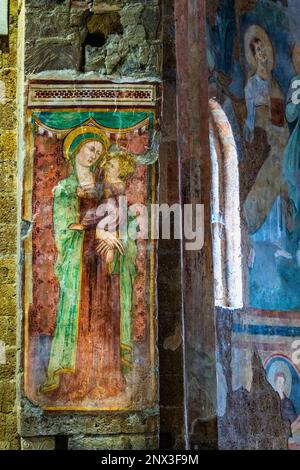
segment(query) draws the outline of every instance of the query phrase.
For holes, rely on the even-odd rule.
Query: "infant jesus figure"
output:
[[[111,263],[114,259],[115,249],[117,249],[121,255],[124,255],[124,248],[120,240],[122,237],[122,227],[127,228],[127,205],[125,195],[126,185],[126,181],[135,171],[135,163],[132,156],[125,151],[118,150],[118,151],[108,153],[102,166],[103,170],[103,198],[101,203],[98,207],[96,213],[96,217],[101,219],[96,228],[96,237],[99,241],[97,248],[98,253],[105,256],[107,263]]]

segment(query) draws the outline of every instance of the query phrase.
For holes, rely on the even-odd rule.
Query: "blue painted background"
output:
[[[238,100],[245,100],[244,90],[247,79],[247,64],[243,61],[244,53],[244,36],[248,27],[254,24],[260,26],[265,30],[272,42],[275,54],[275,67],[273,71],[273,76],[279,85],[283,96],[287,96],[291,81],[295,74],[291,59],[292,48],[297,34],[296,25],[293,32],[289,29],[291,24],[287,7],[282,3],[277,3],[266,0],[258,1],[256,9],[241,15],[239,25],[236,24],[234,0],[221,0],[214,26],[207,24],[208,47],[208,61],[211,72],[221,72],[230,78],[231,82],[226,93],[231,94]],[[249,237],[256,254],[254,264],[249,270],[250,296],[250,306],[258,309],[290,311],[300,311],[300,269],[297,262],[296,257],[300,239],[300,214],[295,215],[295,226],[292,233],[288,232],[283,221],[278,221],[276,206],[280,201],[276,200],[263,226],[254,234]],[[227,106],[229,112],[225,111],[232,126],[235,136],[240,160],[244,159],[240,135],[237,130],[237,123],[231,103],[228,97]],[[240,42],[241,60],[233,62],[234,38],[239,28],[240,34]],[[278,248],[276,241],[276,235],[280,246],[290,253],[294,259],[289,259],[274,256]],[[294,125],[289,125],[291,132]],[[299,2],[299,19],[300,17],[300,0]],[[271,229],[273,235],[268,237]]]

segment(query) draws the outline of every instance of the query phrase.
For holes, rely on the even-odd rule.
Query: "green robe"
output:
[[[136,274],[136,268],[135,263],[137,255],[137,247],[135,241],[128,237],[122,240],[124,251],[124,255],[121,257],[117,249],[115,252],[114,259],[110,266],[110,271],[112,275],[116,274],[120,274],[120,305],[121,309],[120,328],[120,341],[122,370],[124,374],[128,373],[132,367],[133,357],[132,339],[133,321],[133,317],[132,313],[133,307],[133,285]],[[137,220],[129,215],[128,220],[129,224],[137,230]]]
[[[84,236],[84,232],[71,230],[69,228],[70,225],[79,222],[80,211],[79,200],[77,193],[78,182],[74,172],[71,176],[61,181],[55,189],[54,195],[53,214],[54,232],[56,245],[58,254],[54,269],[55,274],[59,282],[60,288],[59,302],[56,327],[53,337],[46,381],[43,387],[43,391],[49,391],[58,387],[59,383],[59,373],[66,372],[71,372],[75,370],[76,360],[76,344],[78,325],[78,320],[80,297],[81,263],[82,251]]]
[[[74,171],[70,176],[59,183],[54,192],[53,219],[55,240],[58,254],[54,269],[59,282],[60,288],[59,302],[56,326],[52,342],[47,377],[41,390],[46,392],[56,389],[59,385],[59,373],[74,372],[76,367],[76,357],[78,326],[80,306],[82,253],[84,232],[69,229],[70,224],[79,223],[80,213],[80,201],[77,195],[78,181]],[[135,241],[128,239],[122,241],[124,248],[124,255],[120,256],[116,249],[115,255],[110,267],[111,275],[120,275],[121,307],[120,332],[120,343],[123,373],[127,373],[132,365],[132,330],[133,284],[136,273],[135,263],[137,254],[137,250]]]

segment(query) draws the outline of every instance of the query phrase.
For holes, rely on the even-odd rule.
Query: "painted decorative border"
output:
[[[78,82],[74,81],[58,82],[46,80],[37,82],[33,81],[29,83],[28,98],[28,108],[43,107],[49,105],[52,107],[98,106],[116,105],[129,106],[147,106],[154,107],[156,104],[156,86],[151,84],[123,84],[96,82]]]
[[[32,215],[33,161],[33,147],[32,118],[33,112],[44,112],[52,109],[61,112],[88,107],[96,112],[118,108],[125,112],[133,109],[137,111],[154,112],[154,127],[157,123],[157,115],[159,111],[159,104],[157,100],[157,84],[118,84],[97,82],[52,81],[41,80],[29,82],[26,118],[26,159],[23,190],[24,204],[23,216],[27,220],[31,220]],[[23,356],[24,364],[23,389],[26,393],[28,377],[28,349],[29,327],[29,306],[32,300],[32,239],[30,234],[24,242],[24,277],[23,300],[24,313],[23,334]],[[150,275],[149,298],[149,347],[150,365],[152,373],[151,387],[154,402],[157,396],[157,378],[155,372],[156,368],[155,329],[156,314],[155,283],[156,252],[157,244],[152,236],[149,258]],[[52,406],[43,406],[44,411],[55,412],[75,411],[79,412],[112,411],[137,411],[141,408],[134,406],[124,407],[100,407]],[[150,191],[152,204],[156,203],[157,178],[156,165],[153,165],[150,174]],[[107,93],[106,100],[102,102],[92,96],[97,90],[101,93]],[[125,89],[125,93],[121,93],[121,89]],[[76,101],[71,96],[77,96]]]

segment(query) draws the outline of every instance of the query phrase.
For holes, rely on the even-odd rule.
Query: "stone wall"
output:
[[[0,198],[1,202],[0,215],[1,232],[0,239],[0,296],[1,300],[0,313],[0,449],[19,449],[19,443],[17,431],[16,402],[16,382],[15,378],[16,362],[16,303],[17,241],[17,122],[16,114],[17,108],[17,82],[18,16],[22,1],[12,0],[9,3],[9,36],[0,36],[0,170],[1,174],[0,189]]]
[[[26,0],[26,28],[25,73],[29,74],[53,70],[70,70],[78,72],[96,72],[104,77],[139,77],[160,76],[160,57],[161,43],[159,39],[160,15],[159,0],[129,1],[118,0],[106,2],[98,1],[72,1]]]

